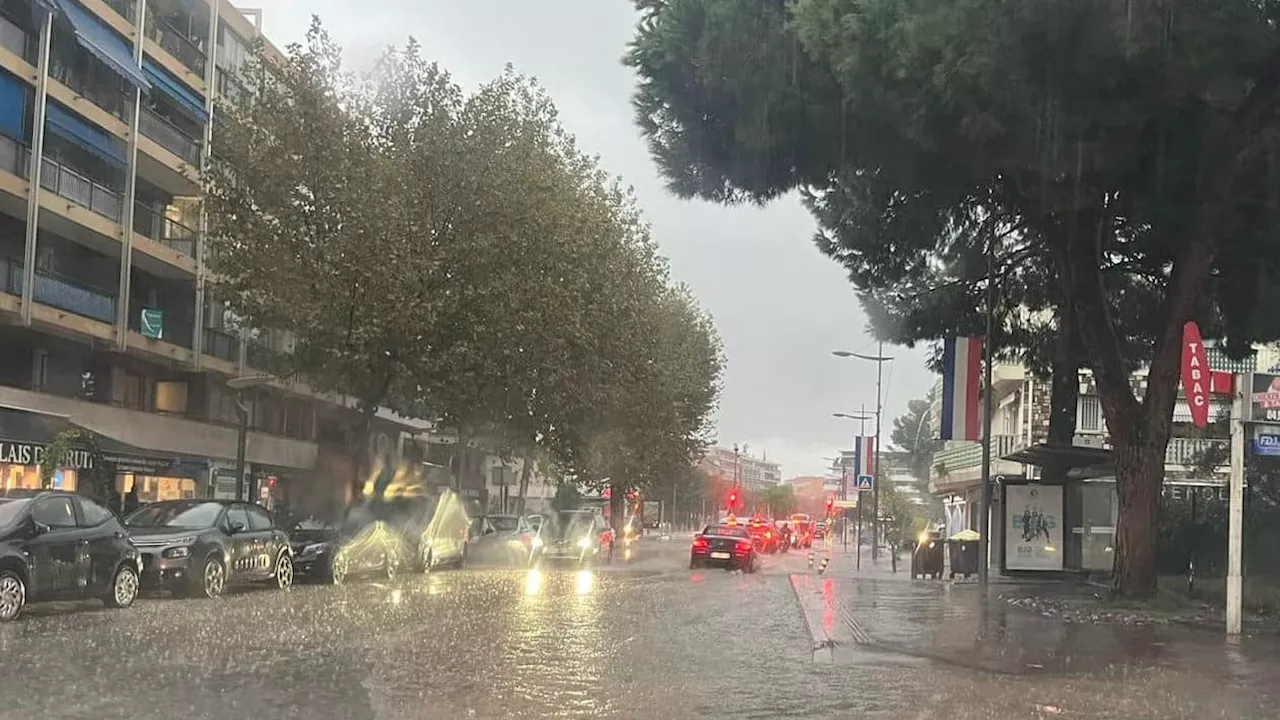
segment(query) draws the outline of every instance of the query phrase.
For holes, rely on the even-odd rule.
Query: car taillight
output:
[[[693,543],[693,548],[696,550],[704,550],[708,548],[709,544],[707,539],[699,536],[694,538]]]
[[[772,537],[772,533],[770,532],[766,532],[765,535],[766,539],[771,539]]]
[[[736,545],[736,552],[740,554],[750,553],[752,547],[751,543],[743,541],[739,541]]]

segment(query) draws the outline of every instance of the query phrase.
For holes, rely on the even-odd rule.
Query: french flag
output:
[[[982,429],[980,409],[981,371],[983,355],[983,338],[979,337],[946,339],[944,343],[943,372],[943,389],[940,440],[978,441],[982,439]]]
[[[854,478],[860,475],[875,475],[875,444],[876,438],[872,436],[857,436],[855,440],[853,471]]]

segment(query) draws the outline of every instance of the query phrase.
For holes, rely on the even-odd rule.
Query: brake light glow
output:
[[[772,537],[772,532],[768,531],[766,531],[765,535],[766,539],[771,539]]]
[[[704,537],[698,536],[694,538],[692,547],[694,552],[699,553],[703,553],[707,551],[709,547],[709,541]]]
[[[739,541],[735,547],[735,551],[739,554],[746,554],[750,552],[752,548],[751,542]]]

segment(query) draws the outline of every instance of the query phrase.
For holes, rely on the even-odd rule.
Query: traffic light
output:
[[[834,514],[834,496],[829,496],[826,503],[826,513],[829,517]]]
[[[728,507],[731,509],[736,508],[738,503],[738,494],[736,489],[729,491],[727,501]]]

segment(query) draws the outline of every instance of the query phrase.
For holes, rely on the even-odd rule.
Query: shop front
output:
[[[95,433],[98,455],[86,447],[72,447],[67,450],[50,481],[50,488],[74,492],[80,491],[87,475],[94,470],[94,462],[102,462],[114,470],[116,491],[125,494],[137,487],[140,501],[145,502],[147,496],[155,498],[181,493],[185,483],[193,483],[176,457],[166,457],[126,444]],[[86,430],[64,416],[38,412],[25,409],[0,406],[0,491],[15,489],[38,489],[43,486],[40,466],[48,449],[65,432]]]

